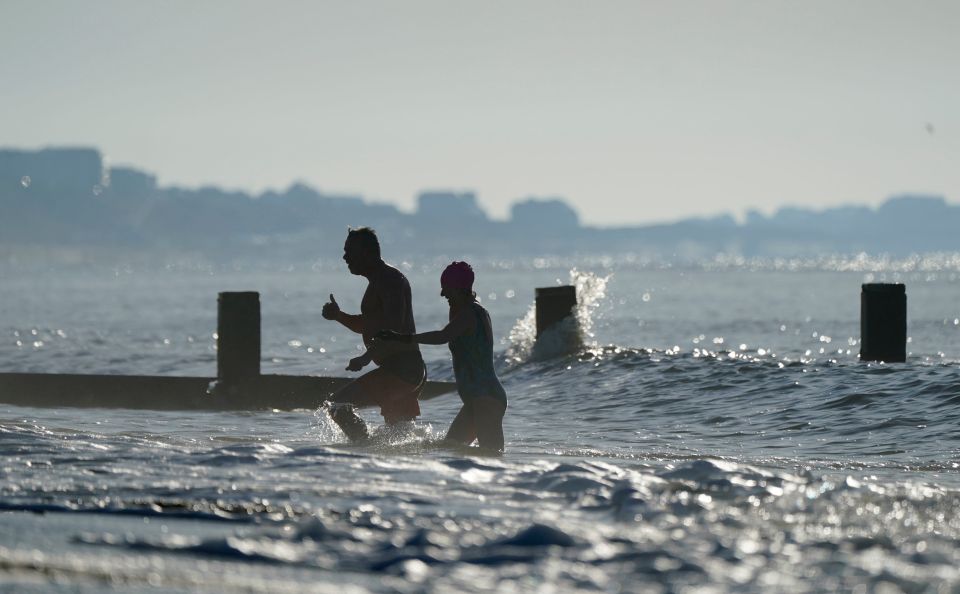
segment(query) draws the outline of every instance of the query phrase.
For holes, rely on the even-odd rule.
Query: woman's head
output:
[[[474,273],[472,268],[468,263],[460,261],[455,261],[446,267],[441,276],[441,295],[452,301],[466,299],[473,300],[475,295],[472,289],[474,278]]]

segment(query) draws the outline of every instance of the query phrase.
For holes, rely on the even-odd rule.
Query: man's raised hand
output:
[[[323,306],[322,311],[322,317],[328,320],[336,320],[340,312],[339,306],[335,300],[333,294],[330,294],[330,301]]]

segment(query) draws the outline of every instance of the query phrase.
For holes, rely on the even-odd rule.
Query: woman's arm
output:
[[[421,344],[437,345],[449,343],[452,340],[471,331],[476,322],[475,317],[472,313],[471,308],[463,311],[447,324],[443,329],[436,331],[431,331],[413,335],[412,341]]]
[[[458,335],[454,334],[452,336],[449,331],[450,325],[449,325],[443,329],[435,331],[430,331],[416,334],[411,336],[411,341],[419,344],[436,345],[440,345],[449,343],[454,338]]]
[[[381,339],[432,345],[439,345],[448,343],[455,338],[471,331],[476,322],[470,311],[464,311],[448,323],[443,329],[415,334],[401,334],[390,331],[382,331],[376,336]]]

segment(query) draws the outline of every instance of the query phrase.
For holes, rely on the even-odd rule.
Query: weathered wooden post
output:
[[[246,380],[257,379],[260,375],[261,340],[260,301],[258,292],[221,292],[218,296],[217,363],[217,380],[234,386]]]
[[[551,326],[561,321],[572,314],[577,302],[576,290],[574,286],[566,286],[536,288],[535,292],[536,298],[536,332],[537,338]]]
[[[861,342],[860,359],[866,361],[904,362],[906,358],[907,314],[905,287],[902,283],[867,283],[862,285],[861,300]]]

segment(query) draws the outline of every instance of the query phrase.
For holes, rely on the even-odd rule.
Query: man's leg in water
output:
[[[357,441],[365,439],[369,436],[365,421],[356,414],[353,406],[341,403],[325,403],[329,404],[327,411],[332,419],[347,436],[350,441]]]
[[[484,396],[473,399],[473,415],[479,446],[485,449],[502,452],[504,448],[504,441],[502,423],[506,408],[506,402],[493,397]]]
[[[469,445],[475,440],[477,435],[473,415],[472,406],[465,402],[449,427],[448,432],[445,439]]]
[[[409,398],[415,389],[413,385],[407,383],[385,370],[377,368],[358,378],[331,396],[331,402],[350,404],[357,407],[378,405],[382,407],[400,398]],[[368,434],[365,422],[351,409],[344,407],[330,415],[351,440],[366,438]],[[408,418],[384,419],[389,423],[411,420],[415,417]]]

